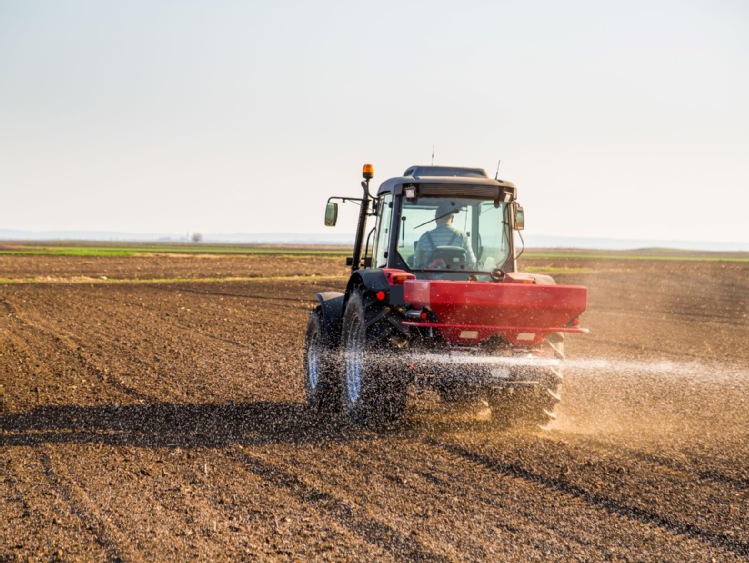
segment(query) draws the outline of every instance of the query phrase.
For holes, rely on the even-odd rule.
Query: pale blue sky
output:
[[[414,164],[430,162],[432,145],[436,145],[436,163],[485,167],[492,175],[498,158],[503,159],[499,176],[517,183],[531,233],[575,236],[749,242],[749,4],[745,1],[551,2],[315,2],[0,1],[0,229],[156,232],[322,232],[322,211],[328,195],[358,195],[361,163],[375,164],[376,184]]]

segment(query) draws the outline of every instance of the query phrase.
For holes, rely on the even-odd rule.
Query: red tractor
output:
[[[306,395],[309,406],[319,413],[342,413],[354,423],[395,423],[403,417],[409,385],[433,387],[446,402],[484,401],[492,408],[491,423],[501,426],[542,426],[552,421],[559,398],[564,352],[563,334],[588,332],[579,326],[579,317],[586,309],[587,289],[581,286],[557,285],[550,276],[518,272],[514,231],[523,229],[523,210],[516,202],[516,188],[512,183],[489,178],[482,169],[435,166],[412,166],[401,176],[384,181],[374,197],[368,191],[374,168],[364,165],[361,198],[331,197],[326,207],[325,224],[332,227],[337,222],[338,200],[361,205],[352,257],[346,260],[352,271],[345,292],[317,293],[319,303],[311,313],[306,330],[304,363]],[[367,217],[375,217],[375,226],[365,238]]]

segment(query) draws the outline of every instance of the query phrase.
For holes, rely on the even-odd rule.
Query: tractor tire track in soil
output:
[[[71,513],[78,517],[87,529],[92,531],[97,543],[103,547],[109,560],[130,561],[141,561],[140,554],[131,544],[127,536],[109,521],[100,508],[72,478],[67,472],[65,466],[56,453],[47,445],[41,445],[36,448],[36,453],[40,461],[49,484],[70,507]]]
[[[414,539],[404,536],[386,523],[367,515],[364,511],[358,510],[347,503],[308,484],[294,474],[265,461],[261,458],[243,453],[236,457],[247,470],[269,481],[279,488],[288,490],[302,502],[311,505],[364,539],[369,543],[377,545],[398,558],[415,559],[426,561],[441,561],[446,559],[434,553]]]
[[[48,559],[79,558],[118,559],[121,552],[115,549],[102,538],[100,521],[83,509],[82,505],[70,501],[75,495],[75,485],[69,482],[65,485],[51,467],[48,456],[33,448],[24,448],[13,460],[7,460],[3,467],[4,483],[9,485],[12,493],[6,497],[8,512],[4,510],[3,535],[13,534],[13,550],[29,552]],[[22,522],[21,526],[9,526],[13,522]],[[4,551],[6,557],[12,552]]]
[[[703,529],[672,514],[662,514],[616,499],[609,495],[593,491],[588,487],[576,484],[564,478],[564,472],[557,478],[542,472],[532,470],[519,463],[506,463],[488,456],[454,444],[435,444],[447,451],[467,460],[477,463],[493,471],[539,484],[549,489],[567,494],[614,514],[646,524],[660,527],[672,533],[697,539],[723,550],[729,551],[741,556],[749,556],[749,543],[735,539],[730,535]]]
[[[303,477],[312,481],[328,495],[338,495],[372,513],[378,514],[411,536],[421,537],[451,559],[491,559],[496,557],[495,545],[511,546],[518,535],[525,535],[526,546],[514,553],[513,558],[534,551],[540,554],[552,551],[566,552],[566,556],[593,552],[602,557],[604,550],[580,537],[575,530],[553,521],[544,507],[537,511],[520,509],[504,499],[507,488],[501,482],[499,488],[486,482],[479,488],[472,483],[457,478],[455,460],[435,451],[426,451],[422,443],[408,439],[386,439],[360,443],[347,443],[331,448],[327,455],[316,455],[314,462],[308,464]],[[462,525],[470,527],[472,519],[477,524],[474,534],[468,535],[453,525],[453,514],[462,514],[466,520]],[[402,516],[404,511],[413,515],[410,520]],[[429,468],[423,468],[425,458],[429,460]],[[361,488],[361,480],[367,483],[366,491]],[[464,465],[462,461],[457,467],[460,474]],[[305,451],[297,454],[306,460]],[[479,524],[492,522],[488,527]]]
[[[584,440],[566,435],[565,442],[574,444],[574,448],[580,450],[590,450],[610,458],[623,457],[628,458],[633,462],[645,462],[655,467],[668,471],[676,471],[684,474],[684,479],[710,481],[721,487],[728,486],[741,490],[749,488],[749,479],[725,474],[719,468],[711,467],[705,468],[705,460],[699,458],[690,463],[685,459],[681,460],[643,450],[637,450],[626,447],[621,444],[613,444],[608,442],[587,437]]]
[[[317,419],[303,406],[302,351],[304,328],[317,291],[340,290],[343,283],[311,280],[137,284],[44,283],[0,286],[0,559],[149,560],[220,559],[233,560],[547,560],[749,560],[749,304],[749,266],[743,263],[670,264],[668,273],[658,263],[630,261],[584,263],[591,274],[558,276],[559,283],[585,283],[590,287],[591,307],[582,319],[594,332],[566,339],[569,361],[558,422],[544,432],[489,431],[476,414],[446,410],[432,394],[411,395],[408,420],[401,429],[375,433]],[[117,276],[123,278],[289,275],[289,267],[325,275],[332,261],[317,264],[313,258],[260,257],[192,260],[153,256],[95,260],[0,257],[13,277]]]
[[[84,346],[88,341],[83,337],[61,327],[59,323],[55,323],[44,317],[28,318],[15,312],[11,315],[18,325],[14,330],[16,336],[27,331],[34,331],[48,340],[63,345],[65,354],[75,359],[84,372],[95,378],[120,391],[124,394],[143,402],[151,400],[150,396],[131,386],[126,385],[124,381],[111,378],[107,378],[108,369],[90,353],[86,354]],[[33,341],[33,336],[27,336],[26,341]]]

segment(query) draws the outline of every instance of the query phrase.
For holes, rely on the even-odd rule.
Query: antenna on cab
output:
[[[433,143],[432,152],[432,157],[431,164],[434,165],[434,159],[435,147]]]
[[[495,178],[493,179],[497,180],[498,178],[498,173],[501,162],[501,158],[498,162],[497,168],[495,174]]]

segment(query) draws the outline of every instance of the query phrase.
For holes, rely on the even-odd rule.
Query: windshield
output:
[[[431,271],[477,273],[490,273],[495,267],[502,267],[510,255],[509,228],[506,222],[506,206],[503,202],[496,208],[493,200],[434,197],[422,197],[412,203],[404,199],[403,203],[397,249],[402,259],[415,271]]]

